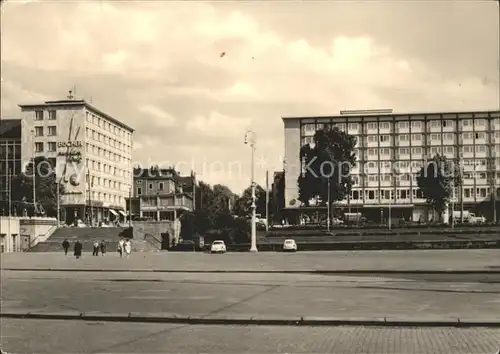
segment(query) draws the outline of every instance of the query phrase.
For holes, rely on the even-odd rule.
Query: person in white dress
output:
[[[130,256],[131,252],[131,243],[130,239],[129,239],[125,241],[124,247],[125,255],[126,257]]]
[[[124,245],[125,243],[124,239],[120,239],[118,243],[117,250],[120,256],[120,258],[123,257],[124,249]]]

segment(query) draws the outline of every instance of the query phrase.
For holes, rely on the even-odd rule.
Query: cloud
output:
[[[229,166],[236,161],[241,165],[243,173],[217,173],[206,167],[204,177],[209,183],[227,183],[238,191],[249,184],[249,149],[242,142],[246,128],[250,127],[257,133],[259,154],[265,155],[271,163],[266,168],[278,168],[283,151],[283,129],[281,115],[332,115],[343,109],[393,108],[400,111],[496,108],[499,104],[498,59],[498,22],[495,3],[454,1],[438,2],[313,2],[309,4],[284,2],[251,3],[243,2],[38,2],[22,4],[15,2],[2,4],[2,115],[19,116],[18,103],[64,98],[69,88],[76,84],[79,97],[92,98],[93,104],[136,129],[134,156],[135,161],[180,161],[185,170],[192,159],[200,170],[210,164]],[[256,172],[258,182],[264,182],[265,168],[259,168]],[[314,21],[304,21],[304,15]]]
[[[176,124],[176,120],[173,116],[159,108],[155,106],[151,105],[144,105],[139,108],[139,111],[147,115],[149,119],[153,119],[157,125],[165,127],[170,127]]]

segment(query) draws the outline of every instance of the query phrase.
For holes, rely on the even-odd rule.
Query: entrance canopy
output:
[[[118,216],[118,214],[115,210],[111,209],[108,210],[115,216]]]

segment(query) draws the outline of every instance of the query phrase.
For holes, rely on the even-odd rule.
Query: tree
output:
[[[440,221],[442,219],[442,215],[450,201],[453,194],[453,188],[462,185],[462,180],[461,171],[459,165],[448,159],[444,156],[438,154],[426,162],[417,175],[417,184],[429,204],[433,206],[434,210],[438,213]]]
[[[251,216],[252,194],[252,187],[250,186],[244,190],[241,196],[236,200],[234,213],[241,217],[247,217]],[[264,216],[266,212],[266,191],[261,186],[257,184],[255,188],[256,202],[256,213]]]
[[[319,199],[322,205],[326,205],[328,199],[332,202],[343,200],[350,193],[352,186],[352,177],[350,172],[352,167],[356,162],[356,157],[354,150],[356,143],[356,138],[335,127],[331,129],[322,129],[315,132],[314,139],[314,147],[307,145],[303,146],[300,151],[300,158],[305,170],[297,179],[299,194],[298,199],[304,206],[309,206],[310,200],[314,198]],[[331,187],[328,192],[328,185]]]
[[[56,174],[54,168],[49,160],[45,157],[35,157],[35,176],[36,198],[38,213],[51,217],[57,217],[57,183],[59,183],[59,196],[63,195],[65,191],[64,185],[56,180]],[[12,179],[11,190],[12,201],[17,211],[18,215],[22,215],[25,208],[31,216],[34,214],[33,201],[33,161],[27,165],[26,171],[16,176]]]

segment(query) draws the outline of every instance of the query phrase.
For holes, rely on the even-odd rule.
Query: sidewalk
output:
[[[170,253],[166,252],[146,253],[133,253],[129,259],[120,259],[116,253],[110,253],[103,257],[93,257],[86,252],[80,261],[71,256],[66,257],[62,253],[22,253],[2,254],[2,270],[22,270],[41,271],[54,270],[67,271],[71,270],[82,271],[129,272],[223,272],[249,273],[268,272],[297,273],[345,273],[352,272],[365,273],[446,272],[464,273],[485,272],[500,273],[500,250],[418,250],[416,251],[349,251],[327,252],[299,252],[295,254],[273,253],[229,253],[222,255],[214,255],[199,253]]]

